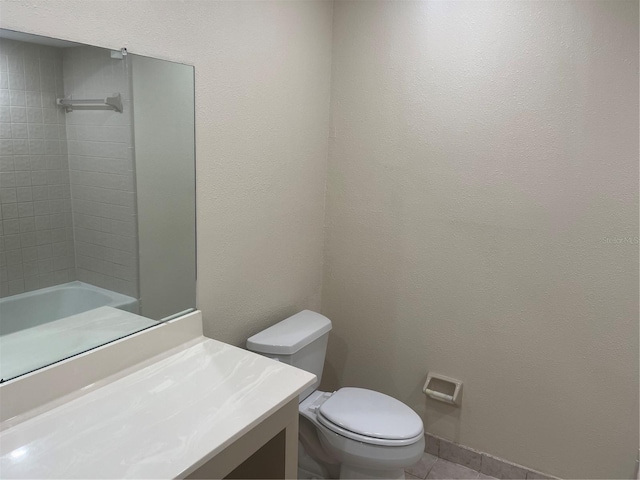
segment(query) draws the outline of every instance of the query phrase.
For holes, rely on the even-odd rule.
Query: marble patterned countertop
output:
[[[5,478],[170,478],[179,477],[204,458],[211,458],[264,420],[295,397],[316,379],[312,374],[220,342],[203,337],[199,341],[102,386],[29,418],[3,427],[0,433],[0,477]]]

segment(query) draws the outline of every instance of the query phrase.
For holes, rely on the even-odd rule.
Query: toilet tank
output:
[[[320,314],[309,310],[304,310],[258,333],[247,340],[247,349],[309,372],[315,374],[317,378],[316,382],[300,394],[300,402],[318,388],[322,376],[329,331],[331,330],[331,321],[327,318]]]

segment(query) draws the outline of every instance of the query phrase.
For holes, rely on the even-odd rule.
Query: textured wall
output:
[[[197,188],[198,306],[203,312],[206,334],[238,345],[267,324],[303,308],[319,308],[322,277],[323,219],[329,109],[332,3],[320,1],[298,2],[283,1],[229,2],[128,1],[88,2],[80,0],[0,2],[0,23],[2,27],[118,49],[124,46],[136,53],[195,65]]]
[[[127,295],[138,299],[138,248],[133,138],[133,122],[129,59],[111,59],[109,50],[91,47],[63,48],[63,73],[65,96],[77,99],[103,98],[114,93],[121,93],[123,113],[107,110],[76,110],[66,113],[67,135],[76,257],[76,268],[78,280]]]
[[[638,438],[638,3],[617,1],[567,2],[335,2],[332,96],[332,140],[328,179],[328,229],[323,310],[334,322],[326,380],[375,388],[404,400],[421,413],[430,432],[534,468],[568,478],[632,478]],[[428,400],[420,391],[428,370],[459,378],[465,383],[461,410]],[[631,243],[606,240],[627,238]]]
[[[75,280],[74,247],[73,243],[69,178],[64,114],[56,106],[56,97],[63,94],[62,63],[61,49],[2,39],[0,46],[0,297],[60,284]]]

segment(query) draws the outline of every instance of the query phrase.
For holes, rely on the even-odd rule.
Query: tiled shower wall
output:
[[[90,47],[56,48],[0,39],[0,297],[71,281],[75,279],[138,298],[137,228],[133,144],[131,85],[126,59],[112,59],[108,50]],[[56,105],[56,97],[101,98],[116,92],[122,95],[125,112],[76,110],[66,113]]]
[[[62,58],[60,49],[15,41],[0,38],[0,297],[75,280],[74,249],[66,136],[64,115],[56,105],[56,97],[63,93]]]
[[[77,278],[82,281],[137,298],[138,294],[137,229],[133,139],[133,122],[130,77],[126,59],[112,59],[108,50],[91,47],[73,47],[64,50],[63,71],[65,94],[74,98],[103,98],[114,93],[121,93],[124,108],[124,112],[76,110],[66,114],[76,256]]]

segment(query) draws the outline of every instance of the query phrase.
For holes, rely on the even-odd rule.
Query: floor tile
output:
[[[424,479],[438,459],[438,457],[428,453],[424,453],[420,460],[415,464],[407,468],[405,468],[405,472],[409,473],[409,474],[421,479]]]
[[[439,458],[435,464],[434,464],[426,478],[435,480],[437,479],[458,480],[477,479],[480,477],[478,472],[468,468]]]

